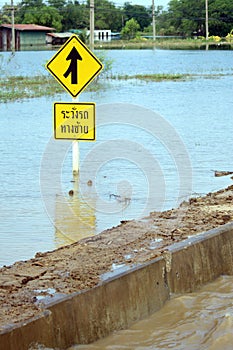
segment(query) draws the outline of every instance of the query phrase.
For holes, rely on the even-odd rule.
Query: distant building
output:
[[[111,39],[114,40],[120,40],[121,38],[121,33],[119,32],[115,32],[113,33],[112,31],[111,35]]]
[[[111,30],[94,30],[94,41],[111,41]],[[90,33],[89,29],[87,32],[88,36]]]
[[[68,32],[64,33],[47,33],[46,36],[46,44],[57,45],[61,45],[65,43],[73,34],[74,33]]]
[[[18,50],[22,49],[24,47],[38,45],[46,45],[46,33],[54,31],[54,28],[43,26],[32,24],[14,24],[15,32],[15,49]],[[12,35],[12,24],[0,24],[0,50],[6,51],[11,49]]]
[[[79,36],[81,33],[82,35],[82,30],[76,29],[70,29],[70,31],[65,33],[57,33],[53,32],[49,33],[46,34],[46,43],[52,45],[61,45],[65,43],[70,37],[71,35],[75,34]],[[97,41],[111,41],[112,35],[111,30],[94,30],[94,40]],[[90,35],[90,31],[88,30],[85,31],[86,35],[88,36]]]

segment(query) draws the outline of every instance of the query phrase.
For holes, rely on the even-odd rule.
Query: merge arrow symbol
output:
[[[78,60],[82,61],[82,58],[79,53],[75,47],[73,47],[66,59],[68,62],[70,59],[70,64],[68,68],[64,74],[63,75],[66,79],[71,73],[71,84],[78,84]]]

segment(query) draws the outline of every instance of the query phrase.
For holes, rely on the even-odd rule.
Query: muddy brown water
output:
[[[233,276],[222,276],[213,282],[206,285],[196,292],[173,297],[167,302],[163,308],[149,317],[135,324],[129,329],[116,332],[108,337],[88,345],[77,345],[68,349],[71,350],[120,350],[118,349],[137,350],[175,349],[178,350],[227,350],[231,350],[233,345]]]

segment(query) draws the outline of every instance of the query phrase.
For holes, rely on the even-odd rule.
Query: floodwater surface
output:
[[[196,78],[182,81],[148,82],[137,80],[110,80],[102,77],[103,85],[102,90],[95,92],[84,91],[79,98],[79,102],[95,102],[97,106],[96,119],[96,142],[80,142],[80,178],[73,183],[72,168],[72,143],[68,141],[53,141],[53,118],[52,114],[54,102],[72,102],[71,97],[65,92],[53,97],[44,97],[0,104],[0,199],[0,266],[33,257],[36,252],[51,250],[119,224],[121,220],[125,220],[142,217],[154,210],[163,210],[176,206],[191,195],[199,195],[217,190],[232,183],[230,177],[214,178],[214,170],[233,170],[232,152],[233,148],[232,134],[233,130],[232,100],[233,74],[233,51],[117,50],[106,52],[107,57],[113,60],[112,75],[123,74],[183,73],[196,74]],[[13,57],[8,53],[1,53],[1,72],[3,76],[47,74],[43,65],[55,54],[51,51],[38,51],[36,52],[16,52]],[[70,190],[74,192],[73,196],[68,195]]]
[[[91,350],[157,350],[161,349],[190,350],[232,350],[233,336],[232,330],[233,326],[233,276],[222,276],[215,281],[206,285],[196,292],[174,297],[166,303],[163,308],[146,319],[135,324],[127,330],[118,331],[107,337],[89,345],[76,345],[68,350],[82,350],[86,349]]]

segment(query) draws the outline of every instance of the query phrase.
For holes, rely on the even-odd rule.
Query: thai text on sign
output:
[[[55,139],[78,140],[83,141],[81,140],[95,141],[95,103],[63,103],[55,102],[54,105],[54,135]]]

